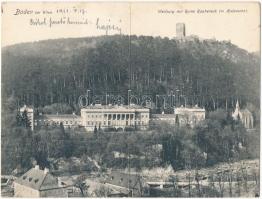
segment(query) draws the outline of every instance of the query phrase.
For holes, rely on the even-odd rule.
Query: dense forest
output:
[[[260,84],[260,58],[256,55],[239,48],[228,41],[202,40],[196,37],[188,37],[183,40],[144,36],[107,36],[71,39],[59,39],[13,45],[2,48],[2,99],[4,104],[11,95],[20,107],[24,104],[42,107],[56,103],[63,103],[68,104],[74,109],[78,103],[78,97],[86,93],[87,89],[91,89],[92,95],[96,95],[108,93],[119,94],[126,96],[129,88],[135,95],[149,94],[153,96],[157,94],[168,94],[172,91],[177,97],[177,102],[195,105],[204,106],[209,110],[220,108],[232,108],[238,98],[242,106],[249,102],[259,108]]]

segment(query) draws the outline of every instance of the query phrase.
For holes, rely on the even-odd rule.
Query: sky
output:
[[[42,3],[8,3],[2,4],[2,46],[4,46],[26,42],[30,42],[49,39],[64,38],[69,38],[117,34],[123,34],[127,35],[131,34],[153,36],[167,37],[172,38],[176,36],[176,23],[186,23],[186,35],[196,35],[204,39],[230,40],[234,44],[250,52],[256,52],[260,50],[260,7],[258,3],[247,3],[243,2],[225,3],[184,3],[173,2],[163,3],[126,3],[104,3],[100,2],[92,3],[63,3],[59,2],[55,3],[46,2]]]

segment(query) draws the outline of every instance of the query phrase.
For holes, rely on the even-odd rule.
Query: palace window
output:
[[[116,114],[113,114],[113,120],[117,119],[116,118]]]
[[[123,113],[122,115],[122,120],[126,119],[125,118],[125,115]]]
[[[117,114],[117,120],[120,120],[120,114]]]

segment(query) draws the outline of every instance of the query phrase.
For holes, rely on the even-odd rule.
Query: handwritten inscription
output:
[[[103,30],[107,33],[105,34],[108,34],[110,30],[114,30],[118,32],[119,32],[120,35],[121,33],[121,28],[113,24],[110,24],[110,23],[110,19],[108,24],[105,24],[101,23],[100,19],[98,18],[97,17],[96,24],[96,28],[102,30]],[[121,20],[120,21],[121,23]]]
[[[121,26],[123,21],[119,18],[118,20],[109,18],[102,18],[98,17],[94,18],[89,18],[87,9],[73,7],[71,8],[62,8],[51,10],[39,10],[21,9],[17,8],[13,14],[19,17],[22,16],[29,16],[29,26],[36,26],[47,27],[51,28],[56,26],[67,25],[82,25],[93,26],[96,30],[102,31],[106,34],[114,33],[121,34],[122,32]]]
[[[25,10],[16,9],[16,11],[14,15],[28,15],[33,14],[33,10],[23,9]]]

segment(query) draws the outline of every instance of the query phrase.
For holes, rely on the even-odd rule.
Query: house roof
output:
[[[117,186],[132,189],[139,189],[139,188],[141,181],[141,180],[140,176],[134,174],[130,174],[124,173],[113,171],[108,177],[106,180],[106,183]]]
[[[25,185],[23,186],[29,187],[36,190],[45,190],[59,188],[58,186],[58,182],[57,178],[53,177],[49,172],[45,172],[44,170],[40,170],[39,168],[32,168],[20,177],[15,180],[15,182],[21,185]]]

